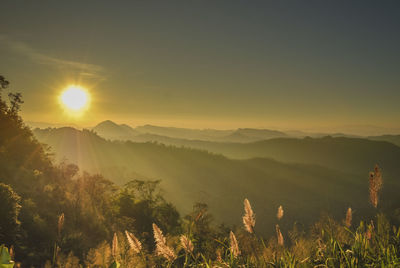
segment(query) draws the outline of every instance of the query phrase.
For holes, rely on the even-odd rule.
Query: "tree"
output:
[[[3,108],[8,108],[8,113],[13,114],[17,114],[20,109],[20,105],[23,103],[22,98],[22,94],[20,93],[8,93],[10,105],[7,107],[6,103],[3,101],[2,100],[2,95],[1,97],[2,90],[8,87],[9,85],[9,81],[5,79],[5,77],[1,75],[0,76],[0,100],[1,104],[0,108],[5,109]]]
[[[21,207],[20,202],[21,199],[19,195],[13,191],[13,190],[10,186],[0,182],[0,241],[5,244],[10,246],[14,244],[16,239],[16,235],[19,227],[18,215]]]
[[[8,82],[4,77],[5,76],[0,75],[0,93],[1,91],[1,90],[6,88],[9,84],[9,80]]]
[[[170,234],[175,234],[179,232],[180,221],[180,217],[178,212],[174,206],[166,201],[162,196],[160,192],[159,185],[160,181],[150,181],[134,180],[127,183],[121,190],[115,199],[116,214],[119,219],[124,219],[120,223],[119,229],[134,229],[144,240],[148,248],[152,248],[154,246],[153,239],[152,224],[156,223],[161,229]]]

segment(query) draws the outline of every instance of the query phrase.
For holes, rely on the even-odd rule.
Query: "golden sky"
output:
[[[117,4],[99,0],[59,2],[5,1],[1,5],[6,10],[0,18],[0,71],[12,84],[12,88],[22,92],[25,101],[22,114],[27,121],[92,126],[106,119],[133,125],[152,124],[185,127],[208,128],[265,127],[269,128],[360,132],[369,129],[381,128],[383,132],[395,132],[400,129],[399,50],[400,3],[396,2],[356,1],[309,2],[289,1],[134,1]],[[86,88],[91,97],[90,106],[80,117],[67,114],[58,100],[62,91],[72,83]]]

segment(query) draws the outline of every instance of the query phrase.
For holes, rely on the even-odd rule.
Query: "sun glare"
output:
[[[68,111],[73,112],[81,112],[87,108],[88,108],[89,102],[89,95],[87,91],[87,90],[82,87],[74,85],[71,85],[64,90],[60,96],[60,100],[62,104]]]

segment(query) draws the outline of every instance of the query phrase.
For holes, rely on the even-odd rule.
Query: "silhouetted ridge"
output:
[[[318,217],[321,210],[328,211],[341,216],[344,208],[349,204],[361,214],[370,212],[366,208],[368,197],[368,170],[377,162],[385,168],[386,179],[383,198],[388,206],[398,203],[397,191],[399,184],[391,174],[400,174],[395,159],[400,159],[399,148],[389,143],[359,139],[337,138],[328,137],[317,139],[312,138],[298,139],[281,138],[245,144],[239,143],[225,143],[194,141],[182,147],[168,146],[159,143],[113,142],[87,135],[68,136],[55,132],[46,139],[39,139],[51,146],[59,159],[67,158],[86,170],[102,174],[120,184],[137,177],[161,179],[166,196],[170,200],[184,213],[189,212],[194,201],[206,201],[218,219],[228,223],[237,223],[243,196],[247,196],[257,204],[272,204],[278,206],[280,201],[291,212],[290,219],[310,223]],[[206,151],[228,155],[239,155],[243,158],[253,159],[234,160],[221,155],[212,154]],[[266,221],[275,215],[275,211],[270,210],[259,216]],[[266,158],[289,160],[290,164]],[[80,146],[71,146],[71,139]],[[198,149],[189,148],[189,144],[196,145]]]
[[[139,133],[129,126],[125,124],[119,125],[112,121],[108,120],[107,120],[100,123],[93,128],[93,130],[101,136],[108,139],[123,140],[128,140],[135,136],[139,134]]]

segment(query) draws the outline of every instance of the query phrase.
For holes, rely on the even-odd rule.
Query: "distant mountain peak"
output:
[[[106,120],[101,122],[94,127],[93,126],[93,130],[101,136],[105,138],[112,139],[116,139],[127,140],[134,136],[138,135],[139,133],[133,129],[133,128],[126,124],[118,124],[110,120]]]
[[[113,127],[118,126],[116,127],[120,126],[116,123],[110,120],[107,120],[103,121],[97,124],[94,128],[102,126],[115,126]]]

